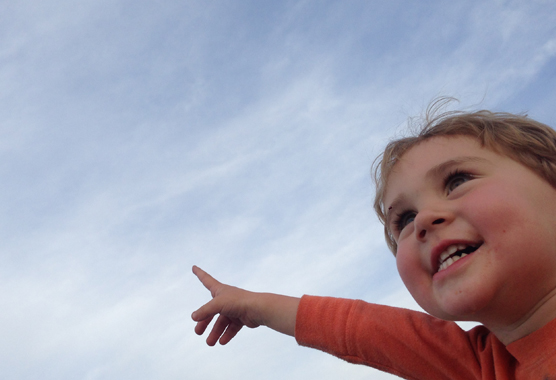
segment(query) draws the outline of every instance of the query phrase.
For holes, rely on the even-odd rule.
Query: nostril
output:
[[[419,238],[421,238],[421,239],[425,237],[426,233],[426,230],[423,229],[419,234]]]
[[[441,218],[434,220],[432,223],[433,225],[438,224],[440,224],[444,222],[446,220],[442,218]]]

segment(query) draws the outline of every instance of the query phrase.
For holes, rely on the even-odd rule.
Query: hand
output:
[[[219,315],[207,339],[207,344],[213,346],[219,341],[222,345],[226,344],[235,337],[243,326],[253,328],[263,325],[287,335],[294,336],[296,315],[300,299],[298,298],[268,293],[255,293],[221,283],[199,268],[194,265],[193,272],[211,293],[213,299],[204,305],[192,314],[192,319],[197,322],[195,331],[198,335],[202,335],[216,314]]]
[[[216,314],[219,314],[218,318],[213,327],[207,339],[207,345],[214,346],[218,340],[223,345],[228,343],[240,330],[244,325],[251,328],[257,327],[261,325],[260,316],[256,306],[261,303],[256,300],[264,294],[251,292],[221,283],[199,268],[194,265],[193,272],[207,289],[211,292],[213,299],[204,305],[192,314],[192,319],[197,322],[195,331],[198,335],[202,335]]]

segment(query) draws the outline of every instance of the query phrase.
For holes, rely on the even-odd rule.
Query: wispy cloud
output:
[[[0,5],[0,261],[0,342],[0,374],[2,378],[86,379],[233,378],[359,378],[392,378],[297,346],[291,339],[260,329],[244,332],[228,347],[208,348],[194,333],[190,313],[210,297],[189,271],[197,263],[222,280],[252,289],[299,295],[305,293],[350,297],[416,308],[397,276],[393,258],[383,242],[382,230],[372,213],[373,190],[368,169],[381,148],[407,117],[419,113],[435,95],[459,96],[462,105],[522,111],[524,107],[547,122],[553,121],[555,35],[555,6],[546,2],[495,1],[418,4],[400,0],[379,5],[307,1],[266,3],[220,1],[154,4],[144,2],[29,1]]]

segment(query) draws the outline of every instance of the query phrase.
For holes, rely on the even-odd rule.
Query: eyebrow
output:
[[[488,160],[480,157],[470,156],[464,156],[451,159],[437,165],[428,170],[424,177],[430,179],[439,177],[441,176],[455,166],[457,166],[471,162],[477,162],[484,163],[489,162]],[[385,217],[386,226],[389,226],[392,213],[390,212],[394,209],[397,208],[399,204],[404,202],[405,198],[404,194],[400,194],[394,199],[386,211],[386,219]]]
[[[471,162],[475,162],[484,163],[489,162],[487,159],[479,157],[471,156],[463,156],[461,157],[457,157],[453,159],[448,160],[440,164],[435,166],[428,171],[425,176],[427,178],[433,178],[441,176],[452,168],[452,167],[457,166]]]

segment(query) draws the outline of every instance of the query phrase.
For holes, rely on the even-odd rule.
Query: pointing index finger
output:
[[[205,287],[212,293],[215,286],[220,285],[220,282],[215,279],[207,273],[200,268],[196,266],[193,266],[192,271],[193,269],[193,272],[198,278]]]

